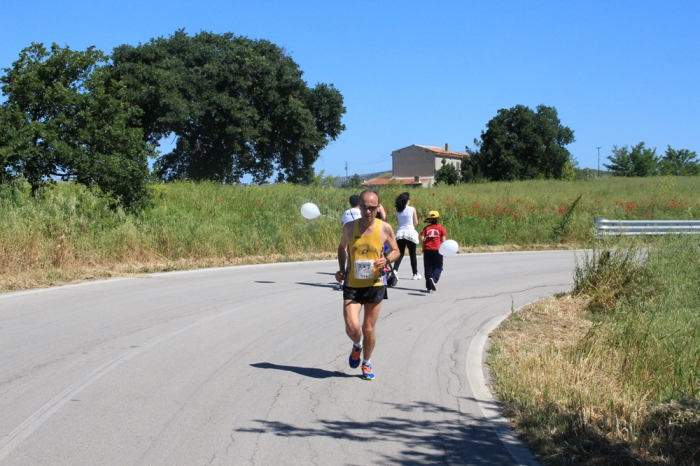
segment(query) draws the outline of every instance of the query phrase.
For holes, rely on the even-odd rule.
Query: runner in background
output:
[[[376,218],[378,219],[386,222],[387,221],[387,217],[386,212],[383,205],[381,204],[379,204],[379,206],[377,210],[377,213]]]
[[[351,195],[348,200],[351,207],[352,208],[345,210],[341,217],[341,220],[344,225],[357,219],[361,218],[361,213],[358,207],[360,198],[360,196],[356,195]],[[338,281],[336,287],[337,291],[342,289],[342,282]]]
[[[428,291],[436,291],[436,284],[439,280],[443,269],[443,257],[439,251],[440,246],[447,238],[447,234],[445,228],[439,224],[439,211],[430,211],[425,221],[429,225],[424,228],[421,234],[421,240],[423,252],[424,271],[426,282],[426,287]]]
[[[410,206],[410,193],[404,192],[397,197],[395,203],[398,226],[396,234],[396,238],[400,253],[400,257],[396,260],[394,269],[398,276],[399,267],[404,256],[406,247],[408,247],[413,277],[412,275],[412,280],[418,280],[422,278],[418,272],[417,267],[416,247],[419,242],[419,235],[415,228],[418,223],[417,214],[414,208]]]
[[[361,218],[361,213],[358,207],[360,198],[358,195],[351,195],[349,198],[349,203],[351,208],[347,210],[342,214],[341,219],[343,225],[349,222]]]

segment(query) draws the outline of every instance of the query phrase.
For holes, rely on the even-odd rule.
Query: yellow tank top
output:
[[[377,219],[372,233],[367,236],[362,236],[359,230],[359,225],[360,219],[353,221],[353,237],[349,245],[349,261],[348,286],[354,288],[361,288],[377,286],[384,286],[381,270],[373,268],[373,263],[380,258],[383,250],[383,245],[380,238],[380,234],[382,221]]]

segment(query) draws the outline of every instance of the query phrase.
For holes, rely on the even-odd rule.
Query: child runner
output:
[[[425,221],[428,225],[423,230],[421,234],[421,241],[423,253],[424,271],[426,282],[426,287],[428,291],[436,291],[436,284],[439,280],[443,267],[443,257],[439,251],[440,246],[447,238],[447,234],[445,228],[439,224],[439,211],[430,211]]]

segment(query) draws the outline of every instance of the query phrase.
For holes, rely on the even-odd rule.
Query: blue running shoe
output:
[[[361,361],[361,357],[362,343],[360,343],[360,347],[359,349],[354,345],[353,345],[349,359],[349,366],[353,369],[358,367],[359,366]]]
[[[374,372],[373,374],[371,364],[362,364],[362,378],[365,380],[373,380],[375,377]]]

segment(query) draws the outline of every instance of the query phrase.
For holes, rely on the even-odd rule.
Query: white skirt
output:
[[[416,244],[419,244],[419,239],[418,232],[414,229],[401,229],[396,232],[396,241],[401,239],[410,241]]]

